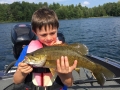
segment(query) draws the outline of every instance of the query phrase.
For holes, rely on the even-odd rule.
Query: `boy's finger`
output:
[[[21,71],[24,73],[29,73],[34,69],[32,67],[28,66],[28,67],[23,69],[23,67]]]
[[[58,60],[57,58],[57,71],[61,69],[60,62],[59,58]]]
[[[61,42],[57,37],[57,40],[55,44],[62,44],[62,40]]]
[[[29,66],[29,68],[28,66],[25,70],[29,72],[33,69],[33,68]]]
[[[65,56],[65,65],[66,69],[69,69],[69,63],[68,58],[69,57]]]
[[[62,41],[59,41],[55,44],[62,44]]]
[[[77,61],[76,59],[71,67],[72,71],[73,70],[77,67]]]
[[[65,59],[62,55],[61,57],[61,61],[60,59],[61,63],[61,68],[62,70],[65,69]]]
[[[18,64],[18,66],[23,67],[27,65],[26,63],[22,63],[22,62]]]

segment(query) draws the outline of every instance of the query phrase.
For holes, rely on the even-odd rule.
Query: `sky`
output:
[[[52,4],[53,2],[58,3],[61,5],[63,4],[64,5],[69,5],[73,4],[76,5],[80,3],[82,6],[92,7],[100,5],[103,5],[104,3],[113,2],[118,2],[118,0],[24,0],[26,2],[32,3],[32,2],[36,3],[43,2],[47,2],[48,4]],[[22,0],[0,0],[0,3],[6,3],[10,4],[16,1],[20,1],[21,3]]]

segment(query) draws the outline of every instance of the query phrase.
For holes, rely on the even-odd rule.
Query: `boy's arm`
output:
[[[17,84],[23,82],[28,74],[32,69],[31,66],[30,66],[26,64],[21,62],[23,61],[25,56],[26,56],[28,46],[25,46],[22,51],[18,59],[15,64],[15,66],[17,66],[18,67],[13,77],[13,80],[15,84]]]
[[[62,56],[60,61],[58,58],[57,63],[57,69],[58,75],[63,83],[64,84],[68,86],[68,87],[71,86],[72,86],[73,82],[73,80],[72,71],[76,68],[77,64],[77,60],[75,60],[73,65],[71,66],[69,66],[69,64],[67,56],[64,57]]]

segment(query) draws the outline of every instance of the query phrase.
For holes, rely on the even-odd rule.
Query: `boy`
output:
[[[35,34],[38,38],[39,39],[31,44],[33,45],[29,45],[28,48],[23,49],[23,50],[27,49],[27,53],[31,52],[39,48],[41,48],[45,46],[51,46],[57,44],[62,44],[62,42],[58,40],[57,39],[57,35],[59,24],[57,16],[54,11],[51,10],[46,8],[41,8],[43,9],[40,9],[34,12],[32,18],[31,23],[32,29]],[[71,86],[72,86],[73,79],[72,75],[72,71],[76,68],[77,62],[77,60],[75,60],[73,66],[69,66],[69,64],[67,56],[61,56],[61,58],[56,61],[56,71],[58,76],[60,76],[57,78],[61,78],[57,81],[60,81],[61,79],[61,81],[64,85]],[[27,64],[21,62],[24,58],[22,60],[18,60],[18,63],[17,61],[16,66],[18,65],[18,67],[14,75],[13,79],[15,84],[18,84],[24,81],[25,79],[29,74],[29,73],[33,71],[33,67]],[[33,48],[30,46],[34,46]],[[37,41],[37,45],[36,43]],[[19,65],[17,64],[19,63]]]

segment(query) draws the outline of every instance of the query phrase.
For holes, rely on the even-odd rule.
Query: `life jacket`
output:
[[[30,85],[28,86],[32,86],[32,88],[40,88],[40,90],[43,88],[43,89],[44,90],[44,88],[48,88],[45,90],[60,90],[63,86],[63,84],[58,76],[57,77],[54,81],[53,78],[51,77],[53,77],[49,69],[47,68],[43,68],[39,67],[39,68],[34,67],[32,73],[27,76],[30,78],[25,78],[29,80],[26,80],[26,83]],[[27,53],[29,53],[41,48],[43,48],[43,46],[39,40],[32,40],[28,46]],[[32,77],[32,80],[29,79]]]

